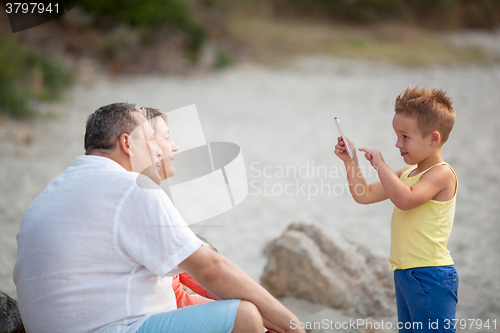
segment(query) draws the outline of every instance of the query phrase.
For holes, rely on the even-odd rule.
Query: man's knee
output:
[[[262,332],[263,325],[263,321],[259,311],[256,306],[252,303],[244,300],[241,300],[239,304],[235,319],[235,324],[232,333],[239,333]]]

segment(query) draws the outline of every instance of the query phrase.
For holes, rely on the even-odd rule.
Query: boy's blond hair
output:
[[[427,137],[433,130],[437,130],[441,135],[441,145],[446,142],[453,127],[455,119],[455,111],[452,105],[450,98],[445,95],[447,91],[431,88],[425,88],[421,89],[417,87],[413,88],[410,86],[396,98],[395,107],[395,113],[409,117],[416,117],[419,129],[423,138]]]

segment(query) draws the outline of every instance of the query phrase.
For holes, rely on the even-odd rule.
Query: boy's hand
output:
[[[341,136],[337,138],[338,141],[334,151],[337,156],[342,160],[345,162],[351,162],[356,156],[356,149],[354,144],[348,139],[347,139],[350,146],[351,150],[353,153],[353,159],[350,158],[348,153],[347,152],[345,144]]]
[[[380,163],[385,163],[385,162],[380,151],[377,149],[359,148],[359,151],[361,151],[365,153],[365,157],[369,162],[370,160],[371,165],[376,169],[379,167]]]

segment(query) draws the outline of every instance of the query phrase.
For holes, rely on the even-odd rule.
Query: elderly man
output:
[[[119,332],[133,333],[162,332],[184,333],[209,332],[262,332],[263,319],[277,332],[304,332],[290,329],[290,320],[298,321],[294,315],[238,267],[221,255],[207,249],[186,225],[166,194],[155,185],[161,181],[156,169],[162,152],[155,142],[153,129],[133,104],[117,103],[101,107],[88,118],[85,136],[86,155],[75,158],[75,163],[49,184],[28,208],[23,217],[18,237],[18,256],[14,272],[20,310],[27,332],[39,333],[98,332],[114,333]],[[224,300],[177,310],[171,277],[185,270],[203,286]]]

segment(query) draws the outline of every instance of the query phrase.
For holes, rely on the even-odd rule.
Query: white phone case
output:
[[[339,132],[345,144],[346,148],[346,150],[350,158],[353,159],[353,154],[348,142],[341,127],[339,119],[336,116],[334,119],[337,126]]]

